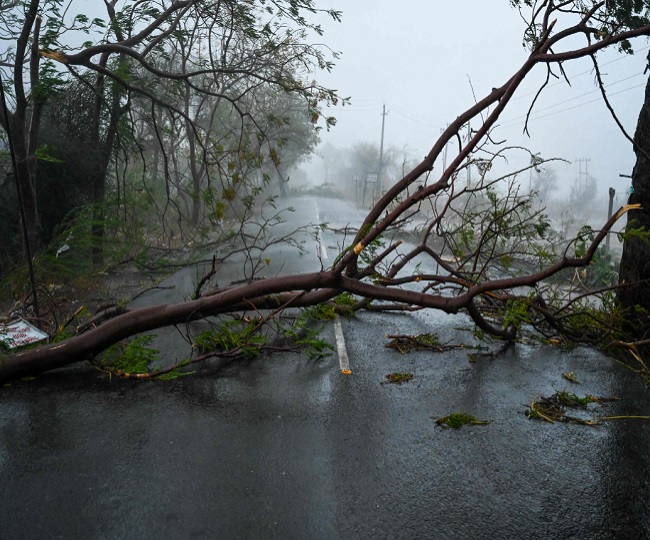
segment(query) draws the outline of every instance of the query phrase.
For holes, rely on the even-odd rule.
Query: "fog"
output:
[[[338,149],[343,153],[360,142],[380,146],[382,107],[386,106],[384,145],[420,160],[431,148],[443,127],[495,87],[503,84],[524,62],[528,53],[521,44],[525,25],[517,10],[511,8],[507,0],[496,2],[461,1],[442,3],[425,0],[409,0],[399,8],[386,0],[330,0],[327,5],[344,12],[341,24],[323,18],[324,42],[341,56],[332,72],[317,74],[319,82],[338,90],[341,96],[350,98],[350,105],[334,107],[325,113],[337,117],[337,125],[328,132],[322,131],[320,154]],[[494,134],[496,139],[506,139],[508,145],[523,146],[545,158],[562,158],[568,162],[551,165],[557,176],[558,200],[566,200],[579,177],[584,178],[586,172],[595,183],[598,214],[606,212],[608,187],[613,187],[617,192],[616,204],[624,204],[631,181],[618,175],[631,173],[635,159],[631,144],[620,131],[606,108],[595,82],[591,60],[570,61],[564,65],[571,86],[561,79],[553,79],[536,103],[529,121],[530,137],[522,133],[527,110],[546,75],[545,68],[539,65],[524,83],[504,113]],[[610,100],[627,132],[633,135],[644,92],[647,40],[639,39],[634,44],[636,55],[626,55],[613,49],[601,53],[598,57]],[[329,173],[322,159],[315,157],[304,168],[311,183],[324,182]],[[504,169],[515,170],[530,163],[524,152],[512,154]],[[520,179],[526,188],[530,180],[527,173]],[[353,178],[336,178],[339,183],[349,183]],[[434,173],[441,171],[439,162]]]

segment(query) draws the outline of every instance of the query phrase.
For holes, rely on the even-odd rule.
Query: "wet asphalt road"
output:
[[[590,407],[589,415],[642,415],[650,413],[648,395],[637,378],[600,354],[582,348],[568,352],[546,347],[520,345],[470,364],[467,350],[456,349],[443,354],[420,352],[403,355],[385,348],[386,334],[436,332],[442,341],[473,342],[466,318],[420,313],[392,316],[365,313],[342,324],[353,375],[342,375],[336,355],[317,361],[292,353],[202,366],[198,374],[170,382],[110,381],[98,373],[81,369],[55,373],[0,389],[0,538],[541,538],[650,538],[650,422],[623,419],[592,427],[531,421],[524,414],[527,404],[537,397],[566,389],[582,394],[622,397],[619,402]],[[455,430],[438,428],[433,419],[462,410],[492,423]],[[411,371],[416,378],[400,386],[381,384],[387,372]],[[582,384],[569,387],[561,372],[573,370]],[[282,256],[284,267],[300,266],[303,256]],[[334,329],[327,325],[324,335],[334,343]],[[321,213],[327,212],[328,201],[319,201]],[[337,240],[326,236],[326,245]]]

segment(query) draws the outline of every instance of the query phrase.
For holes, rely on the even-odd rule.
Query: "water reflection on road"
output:
[[[195,376],[168,382],[111,381],[98,372],[79,370],[48,375],[0,389],[0,529],[2,538],[454,538],[650,538],[650,423],[639,420],[613,421],[594,428],[567,424],[550,424],[528,420],[523,413],[533,399],[565,389],[582,394],[621,397],[621,401],[593,408],[593,414],[649,414],[648,396],[637,378],[598,353],[583,348],[567,351],[546,347],[517,345],[471,364],[466,350],[456,349],[443,354],[420,352],[404,355],[385,348],[385,335],[435,332],[442,341],[471,342],[470,326],[465,318],[422,312],[393,316],[365,313],[342,323],[353,375],[342,376],[336,356],[316,362],[296,353],[204,365]],[[461,411],[492,421],[489,425],[452,430],[438,428],[432,418]],[[387,372],[413,372],[414,380],[401,386],[381,384]],[[582,384],[569,386],[560,373],[573,370]],[[283,264],[301,269],[300,256],[285,256]],[[335,203],[318,202],[319,211],[333,216]],[[334,343],[334,328],[326,325],[323,337]],[[337,241],[326,231],[323,241],[331,244]]]

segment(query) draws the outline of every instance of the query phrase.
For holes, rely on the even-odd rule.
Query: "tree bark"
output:
[[[650,239],[628,234],[625,239],[624,243],[619,275],[620,283],[631,284],[620,289],[618,293],[619,300],[624,307],[631,309],[629,320],[632,324],[640,322],[648,317],[635,312],[634,306],[640,306],[650,314]],[[632,175],[632,185],[633,191],[628,199],[630,204],[641,203],[641,209],[629,211],[626,232],[643,229],[650,232],[650,77],[646,87],[645,99],[640,113],[634,138],[637,159]],[[639,327],[639,333],[647,332],[647,328]]]
[[[25,92],[23,69],[29,43],[29,38],[36,24],[37,33],[41,23],[36,23],[40,0],[31,0],[25,16],[25,20],[16,44],[16,62],[13,70],[15,98],[16,104],[14,113],[10,118],[10,127],[17,167],[16,173],[21,192],[25,215],[26,227],[32,252],[42,246],[41,228],[35,186],[35,160],[30,158],[30,141],[36,141],[38,134],[34,131],[29,132],[28,123],[29,102]],[[32,56],[30,74],[34,78],[34,60]],[[30,85],[38,85],[38,80],[30,79]],[[38,130],[38,122],[31,127]],[[36,58],[36,67],[39,63]]]

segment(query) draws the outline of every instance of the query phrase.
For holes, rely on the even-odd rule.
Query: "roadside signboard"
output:
[[[0,342],[9,349],[13,349],[46,340],[49,336],[23,319],[18,319],[7,324],[0,324]]]

